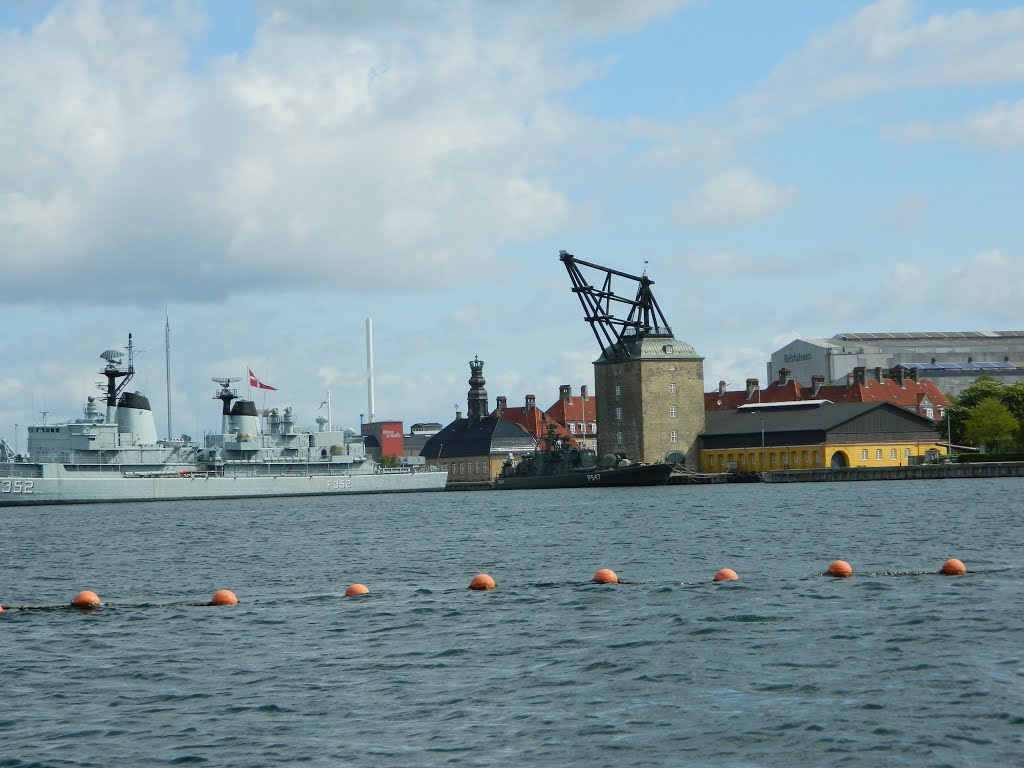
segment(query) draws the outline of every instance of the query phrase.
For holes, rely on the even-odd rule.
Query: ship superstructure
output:
[[[447,472],[408,468],[383,469],[366,454],[362,438],[327,429],[322,419],[316,429],[298,427],[292,407],[259,411],[252,400],[241,398],[231,386],[238,378],[213,378],[219,386],[213,397],[222,402],[220,432],[207,435],[201,447],[189,437],[158,439],[150,402],[143,393],[126,390],[134,374],[132,339],[129,335],[127,362],[118,350],[103,351],[104,409],[94,396],[87,399],[82,418],[53,425],[42,424],[28,427],[28,454],[18,457],[5,441],[0,444],[0,505],[332,494],[342,492],[371,493],[444,489]]]

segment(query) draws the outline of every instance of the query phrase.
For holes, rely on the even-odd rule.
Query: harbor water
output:
[[[0,766],[210,765],[215,766],[1007,766],[1024,764],[1024,488],[1018,478],[778,485],[761,484],[392,495],[9,508],[3,510],[0,613]],[[90,612],[58,607],[86,588],[98,593],[106,605]],[[963,560],[971,572],[958,578],[934,574],[950,556]],[[237,607],[201,607],[221,587],[239,595]],[[838,557],[851,563],[855,576],[838,580],[820,575]],[[499,585],[490,593],[465,588],[477,572],[489,572]],[[589,577],[606,566],[629,584],[595,585]],[[713,574],[724,566],[738,571],[740,582],[712,583]],[[370,595],[342,597],[350,582],[365,583]]]

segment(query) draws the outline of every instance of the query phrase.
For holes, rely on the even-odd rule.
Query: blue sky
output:
[[[0,2],[0,315],[4,364],[0,374],[0,436],[14,437],[14,425],[76,416],[98,377],[101,350],[123,346],[131,331],[141,352],[133,387],[148,393],[164,432],[164,311],[172,318],[174,433],[198,434],[218,423],[211,376],[242,375],[247,364],[278,388],[267,405],[292,405],[307,424],[329,388],[337,425],[356,425],[366,410],[364,320],[374,318],[377,418],[447,422],[466,399],[469,359],[483,358],[489,395],[554,401],[559,383],[590,384],[598,349],[556,254],[563,248],[586,260],[654,278],[656,296],[676,334],[705,357],[705,389],[762,378],[769,353],[796,337],[828,336],[842,331],[1021,330],[1024,265],[1020,206],[1024,148],[1024,6],[1007,2],[791,1],[780,5],[705,1],[475,2],[32,2]]]

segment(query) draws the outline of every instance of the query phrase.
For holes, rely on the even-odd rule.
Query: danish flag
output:
[[[249,379],[249,385],[258,389],[277,391],[277,388],[259,381],[251,369],[248,369]]]

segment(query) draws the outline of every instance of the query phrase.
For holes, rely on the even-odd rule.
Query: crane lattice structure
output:
[[[626,351],[626,344],[648,337],[673,337],[672,332],[651,290],[654,281],[647,277],[646,272],[640,277],[581,260],[562,249],[559,256],[566,268],[573,285],[572,291],[577,295],[584,309],[584,318],[591,326],[605,358],[612,358]],[[635,296],[631,299],[612,292],[612,276],[638,283]],[[584,267],[603,273],[604,277],[600,289],[586,281],[579,267]],[[615,314],[629,307],[625,318]]]

